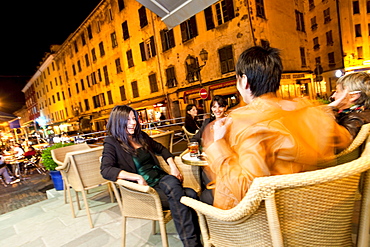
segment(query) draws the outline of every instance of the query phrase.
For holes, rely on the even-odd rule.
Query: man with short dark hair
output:
[[[278,49],[272,48],[264,48],[256,46],[244,51],[240,56],[236,66],[237,87],[243,99],[248,105],[239,108],[231,112],[227,118],[208,125],[203,138],[210,166],[211,176],[215,177],[214,206],[224,209],[228,209],[237,205],[244,197],[254,178],[258,177],[294,173],[315,169],[317,163],[332,155],[337,151],[346,148],[352,140],[347,130],[336,123],[332,115],[323,111],[323,108],[315,106],[306,99],[285,100],[278,98],[276,93],[280,86],[280,81],[283,68]]]

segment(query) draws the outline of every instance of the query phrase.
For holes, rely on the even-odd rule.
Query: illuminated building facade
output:
[[[223,95],[229,99],[229,105],[239,104],[239,98],[235,84],[235,64],[240,53],[249,47],[256,45],[269,46],[280,48],[284,67],[281,87],[278,93],[285,98],[307,96],[313,99],[319,94],[327,94],[335,84],[334,73],[338,70],[343,70],[342,47],[341,34],[339,26],[340,7],[335,0],[295,1],[276,0],[272,1],[255,0],[249,1],[221,0],[217,2],[170,30],[166,26],[159,17],[135,0],[104,0],[98,5],[78,28],[59,46],[53,46],[52,52],[43,62],[24,90],[25,94],[33,87],[36,94],[35,117],[40,119],[48,126],[58,126],[55,131],[79,130],[87,132],[103,130],[110,112],[115,105],[127,104],[138,110],[143,122],[157,121],[162,111],[167,118],[177,118],[185,115],[184,110],[187,104],[194,103],[209,112],[209,102],[213,95]],[[200,88],[206,88],[208,95],[208,99],[201,99],[199,92]],[[363,49],[365,55],[369,54],[369,45]],[[351,42],[356,46],[355,37]]]

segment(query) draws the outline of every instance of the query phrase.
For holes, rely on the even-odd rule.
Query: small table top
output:
[[[182,162],[185,164],[197,166],[207,166],[208,164],[208,163],[205,157],[205,154],[203,154],[199,157],[190,157],[190,153],[188,152],[186,153],[184,155],[184,153],[180,155]]]

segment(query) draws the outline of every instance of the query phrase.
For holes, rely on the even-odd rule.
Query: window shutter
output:
[[[151,36],[150,39],[150,45],[151,49],[152,57],[156,56],[156,52],[154,40],[154,36]]]
[[[197,27],[196,22],[196,17],[194,16],[190,18],[190,27],[191,37],[189,38],[192,38],[198,35]]]
[[[182,23],[181,22],[180,27],[181,31],[182,39],[183,42],[188,40],[189,39],[187,33],[187,21],[186,21]]]
[[[226,0],[226,2],[228,17],[229,17],[227,21],[228,21],[234,18],[235,16],[234,11],[233,0]]]
[[[142,61],[146,61],[147,60],[145,51],[144,42],[141,42],[140,45],[140,49],[141,53]]]
[[[204,10],[206,25],[207,30],[209,30],[215,28],[215,25],[213,19],[212,6],[209,7]]]
[[[168,48],[165,37],[165,32],[166,31],[162,30],[161,29],[160,34],[162,45],[162,50],[164,51],[168,50]]]

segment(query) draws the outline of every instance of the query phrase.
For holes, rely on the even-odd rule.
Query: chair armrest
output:
[[[183,196],[180,201],[180,202],[192,208],[198,212],[204,215],[223,221],[230,221],[228,218],[229,214],[225,213],[231,210],[223,210],[210,205],[195,199],[189,197]]]
[[[259,206],[259,204],[255,205],[253,203],[243,202],[239,203],[238,205],[233,208],[226,210],[220,209],[200,201],[189,197],[182,196],[180,202],[194,209],[199,213],[212,218],[216,219],[220,221],[228,222],[232,222],[249,217],[255,213]]]
[[[129,181],[120,179],[116,181],[115,182],[115,183],[123,186],[129,189],[145,193],[149,193],[150,192],[152,188],[151,187],[147,185],[147,186],[142,185]]]
[[[61,164],[58,162],[56,162],[58,165],[55,169],[59,171],[63,170],[67,170],[69,167],[70,163],[68,162],[63,163]]]

